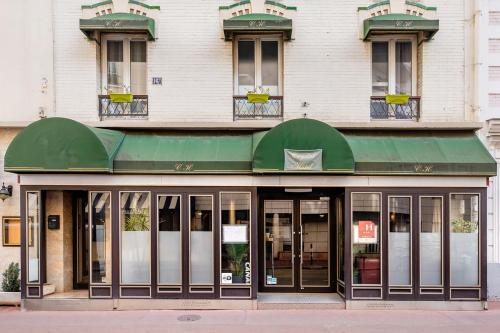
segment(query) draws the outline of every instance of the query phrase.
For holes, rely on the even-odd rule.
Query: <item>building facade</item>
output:
[[[20,260],[23,305],[29,309],[58,307],[73,299],[75,308],[256,308],[267,295],[316,293],[336,295],[350,308],[408,306],[483,308],[487,297],[487,189],[490,177],[497,175],[496,162],[474,133],[482,126],[476,105],[477,91],[471,88],[477,80],[475,3],[467,1],[347,1],[295,0],[193,1],[189,2],[116,0],[97,2],[24,1],[12,6],[17,15],[44,16],[25,27],[30,38],[11,37],[16,48],[34,52],[14,52],[4,61],[6,94],[12,100],[0,119],[3,166],[2,181],[13,186],[12,197],[2,202],[2,263]],[[19,71],[25,71],[27,82],[18,81]]]

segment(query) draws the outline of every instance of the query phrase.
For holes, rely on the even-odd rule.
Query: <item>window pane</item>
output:
[[[293,262],[293,201],[276,201],[265,201],[264,205],[265,225],[265,282],[266,286],[289,286],[293,285]]]
[[[238,94],[242,95],[246,95],[247,91],[253,91],[255,88],[255,41],[239,41],[238,44]]]
[[[5,217],[3,220],[3,246],[19,246],[21,239],[20,230],[21,232],[20,225],[20,220],[18,217],[12,218]]]
[[[91,249],[92,259],[92,283],[112,283],[111,277],[112,273],[111,267],[112,261],[111,248],[111,211],[110,192],[105,192],[101,193],[97,192],[91,192],[91,200],[92,204],[91,209],[92,233],[92,245]]]
[[[372,45],[372,95],[377,96],[382,96],[388,94],[389,85],[388,62],[388,42],[373,42]]]
[[[396,94],[403,94],[412,95],[412,42],[396,42],[395,48],[396,56]]]
[[[479,285],[479,195],[459,194],[451,195],[450,206],[450,244],[451,286],[475,286]]]
[[[40,242],[40,201],[39,194],[35,192],[29,192],[27,195],[27,236],[28,268],[28,283],[39,283],[39,262],[40,258],[39,254]]]
[[[146,54],[146,41],[130,41],[130,55],[131,63],[130,65],[131,94],[144,95],[146,94],[147,77]]]
[[[411,285],[411,280],[410,276],[411,272],[411,201],[410,197],[391,197],[389,200],[389,237],[388,241],[389,245],[388,253],[389,259],[389,285],[394,286],[406,286]]]
[[[278,84],[279,81],[278,76],[279,76],[278,55],[279,46],[278,41],[261,41],[262,59],[261,69],[262,81],[262,87],[266,92],[269,88],[269,93],[272,95],[279,95]]]
[[[213,284],[213,226],[213,200],[211,196],[191,196],[190,199],[190,284],[204,284],[209,285]]]
[[[149,193],[145,192],[122,192],[120,200],[121,208],[120,216],[121,228],[121,280],[122,284],[148,284],[150,280],[151,241],[150,226],[150,202]]]
[[[107,85],[108,92],[124,92],[123,69],[123,41],[107,41]]]
[[[221,284],[236,284],[240,283],[247,284],[251,284],[250,257],[250,250],[249,246],[250,232],[250,193],[221,193],[221,227],[222,231],[221,240]]]
[[[344,282],[344,270],[345,272],[344,263],[344,241],[345,233],[344,228],[345,230],[344,223],[344,202],[342,198],[337,198],[336,201],[337,226],[337,245],[338,249],[337,253],[338,267],[338,279]]]
[[[355,193],[352,197],[352,226],[353,244],[352,248],[353,252],[353,284],[381,284],[380,263],[380,231],[381,201],[380,194],[374,193]]]
[[[181,277],[181,197],[177,195],[162,195],[158,197],[158,238],[159,284],[178,285],[182,284]]]
[[[442,285],[442,197],[422,197],[420,200],[421,207],[420,208],[420,282],[421,286],[438,286]]]

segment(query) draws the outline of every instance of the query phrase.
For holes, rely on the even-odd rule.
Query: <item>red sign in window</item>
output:
[[[375,224],[371,221],[359,221],[358,226],[358,235],[359,239],[371,239],[376,238],[376,228]]]

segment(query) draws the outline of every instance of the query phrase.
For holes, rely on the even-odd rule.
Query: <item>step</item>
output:
[[[338,294],[334,293],[259,293],[257,299],[257,308],[264,310],[268,309],[277,310],[281,309],[285,310],[290,309],[302,309],[306,310],[308,309],[312,310],[323,309],[345,309],[345,302]]]

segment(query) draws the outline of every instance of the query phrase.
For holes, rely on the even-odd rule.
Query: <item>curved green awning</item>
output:
[[[89,38],[91,38],[93,32],[120,32],[143,33],[147,34],[150,41],[155,39],[155,20],[146,16],[128,13],[110,13],[112,14],[103,15],[88,19],[80,19],[80,30]]]
[[[285,150],[292,150],[306,152],[313,152],[316,150],[321,150],[321,170],[308,171],[306,167],[302,172],[347,173],[354,173],[354,159],[351,149],[343,135],[337,130],[325,123],[316,120],[304,118],[286,121],[272,129],[263,136],[255,149],[253,160],[253,171],[257,173],[280,173],[301,172],[297,170],[290,171],[285,169]]]
[[[236,16],[223,21],[223,26],[225,39],[230,41],[235,33],[250,33],[273,32],[282,32],[287,40],[291,39],[292,31],[292,20],[284,17],[270,14],[246,14],[244,15]]]
[[[422,33],[425,40],[430,40],[439,29],[439,20],[433,20],[424,18],[420,16],[405,14],[386,14],[372,17],[364,20],[363,25],[363,40],[367,40],[374,35],[380,34],[399,33]]]
[[[58,172],[101,173],[111,173],[113,169],[113,159],[124,137],[123,133],[116,131],[89,127],[70,119],[54,117],[40,120],[31,124],[20,132],[10,144],[5,155],[4,169],[9,172],[22,173],[33,172],[37,173]]]

